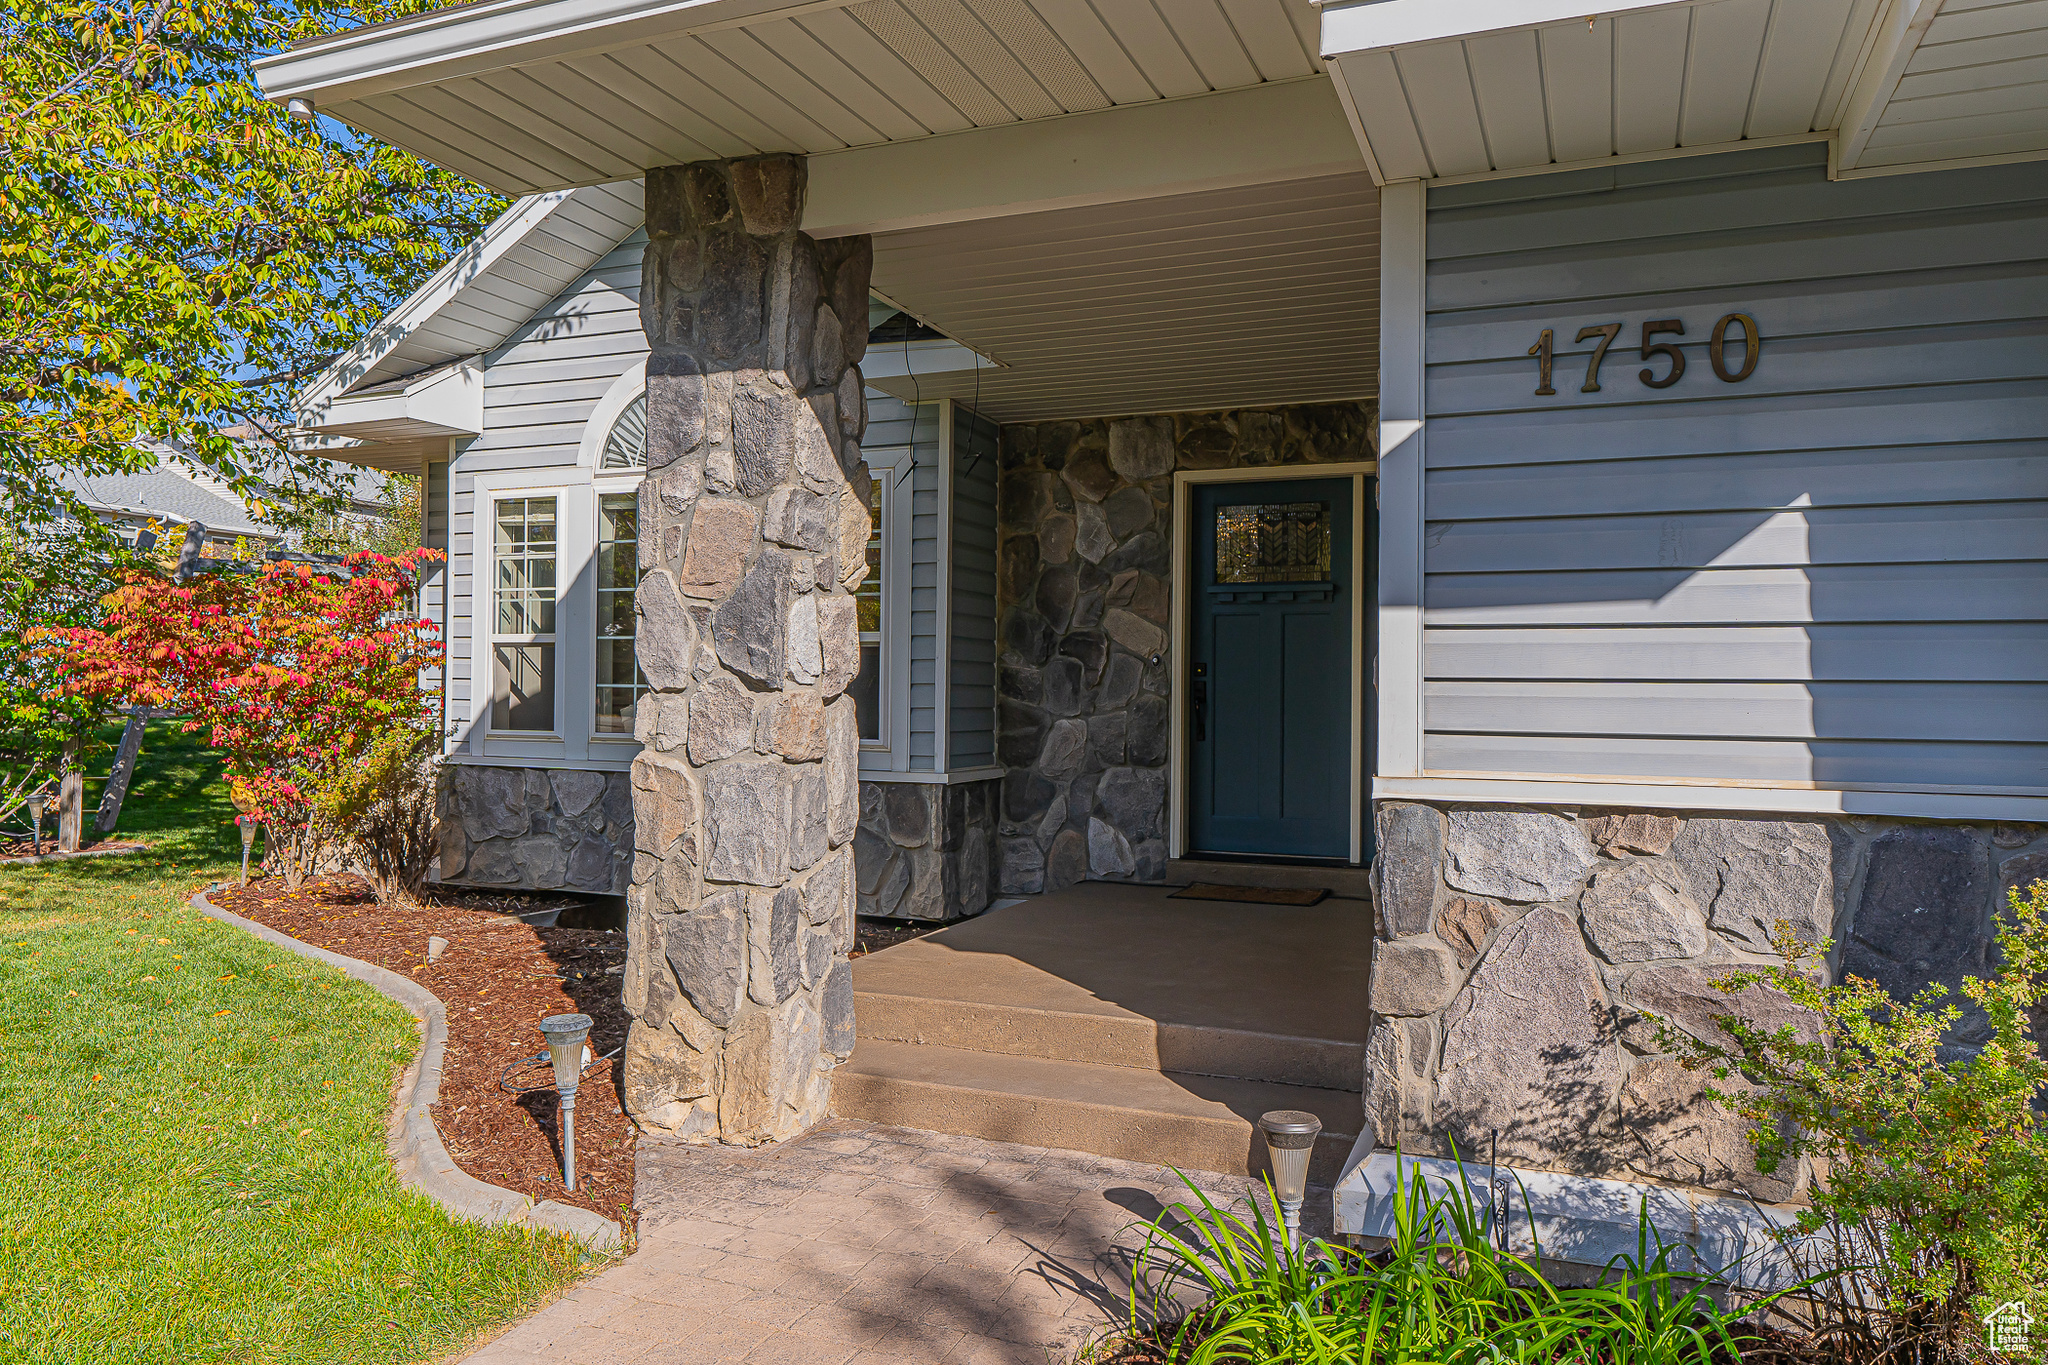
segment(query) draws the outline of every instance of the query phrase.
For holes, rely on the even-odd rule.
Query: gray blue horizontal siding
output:
[[[876,390],[868,390],[869,418],[862,445],[869,449],[910,446],[915,463],[877,472],[877,478],[892,478],[895,496],[911,498],[907,668],[908,726],[905,754],[909,771],[939,772],[939,706],[948,707],[946,771],[988,766],[994,762],[995,645],[995,425],[955,406],[952,460],[947,469],[941,404],[909,404]],[[941,497],[946,479],[951,481],[950,555],[942,552]],[[949,638],[949,677],[940,685],[942,629]],[[950,585],[950,609],[943,605]]]
[[[423,548],[436,549],[446,553],[449,546],[450,517],[449,512],[450,464],[445,461],[429,461],[424,466],[420,486],[421,540]],[[448,597],[451,563],[445,561],[425,566],[421,575],[420,596],[421,617],[433,622],[441,629],[445,645],[448,626]],[[444,688],[444,704],[447,695],[449,658],[445,655],[437,680]]]
[[[1797,147],[1439,189],[1429,196],[1426,375],[1424,766],[1426,771],[2048,791],[2048,383],[2048,166],[2035,164],[1829,183],[1819,148]],[[1714,320],[1735,311],[1753,314],[1765,339],[1756,373],[1738,385],[1717,380],[1705,352]],[[1682,319],[1686,376],[1663,391],[1639,381],[1642,322]],[[1622,321],[1595,394],[1579,392],[1592,344],[1574,342],[1580,327]],[[1543,327],[1556,329],[1556,397],[1537,397],[1532,345]]]
[[[996,565],[997,427],[992,421],[955,406],[951,535],[952,547],[950,674],[948,747],[950,768],[963,770],[993,765],[995,758],[996,642]]]
[[[638,296],[646,235],[636,230],[484,358],[484,432],[460,451],[452,467],[450,508],[449,625],[451,668],[448,707],[451,718],[469,716],[474,623],[475,475],[499,471],[532,470],[544,482],[548,470],[575,467],[585,425],[606,390],[648,350],[638,315]]]

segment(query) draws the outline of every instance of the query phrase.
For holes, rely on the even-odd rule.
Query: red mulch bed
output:
[[[856,945],[848,957],[857,958],[881,949],[924,936],[947,926],[939,922],[899,919],[887,919],[863,917],[856,920]]]
[[[280,878],[266,878],[210,896],[220,906],[309,943],[413,977],[445,1002],[449,1034],[443,1078],[433,1117],[450,1155],[470,1176],[532,1196],[588,1208],[631,1225],[637,1131],[622,1109],[619,1058],[629,1023],[621,998],[627,936],[612,930],[530,926],[507,914],[581,904],[557,895],[518,896],[451,891],[434,893],[431,904],[419,910],[380,910],[359,877],[348,875],[310,880],[298,895],[287,893]],[[508,1093],[499,1083],[506,1066],[544,1050],[536,1022],[547,1014],[586,1012],[595,1021],[589,1044],[594,1059],[576,1093],[577,1191],[561,1189],[555,1090],[546,1067],[516,1069],[511,1082],[545,1087],[523,1094]],[[428,938],[437,934],[451,944],[438,962],[427,964]]]

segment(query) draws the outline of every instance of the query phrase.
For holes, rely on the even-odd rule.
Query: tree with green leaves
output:
[[[431,0],[12,0],[0,23],[0,363],[0,510],[17,523],[69,514],[91,537],[97,523],[66,489],[63,476],[135,472],[156,459],[137,443],[158,438],[230,483],[261,512],[281,499],[306,516],[335,493],[319,462],[288,447],[292,394],[501,211],[504,201],[470,183],[327,119],[303,120],[261,98],[249,62],[305,36],[432,8]]]

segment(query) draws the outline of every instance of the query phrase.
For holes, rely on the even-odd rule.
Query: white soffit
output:
[[[1717,0],[1711,3],[1610,5],[1559,20],[1551,0],[1485,0],[1420,7],[1412,0],[1326,9],[1324,48],[1344,52],[1333,64],[1382,181],[1449,178],[1807,135],[1833,126],[1884,0]]]
[[[1943,0],[1908,54],[1896,83],[1853,161],[1858,167],[1875,168],[1981,159],[2013,159],[2048,152],[2048,0]]]
[[[1454,179],[1809,139],[1831,140],[1833,174],[1851,176],[2035,158],[2048,153],[2048,0],[1621,0],[1590,14],[1568,8],[1575,0],[1330,0],[1323,9],[1322,48],[1379,181]]]
[[[532,196],[514,204],[297,395],[299,408],[313,420],[340,394],[425,371],[496,347],[643,223],[643,186],[638,180]]]
[[[269,98],[309,98],[320,111],[505,193],[524,193],[631,178],[653,166],[777,151],[815,154],[1304,77],[1321,71],[1315,14],[1308,0],[836,0],[776,4],[766,0],[489,0],[307,41],[255,65]]]
[[[885,360],[886,344],[872,347],[863,367],[870,384],[907,399],[955,397],[1000,422],[1354,400],[1376,392],[1378,325],[1378,194],[1367,175],[1353,174],[1004,217],[877,235],[875,242],[875,291],[1000,365],[925,375],[915,358]]]

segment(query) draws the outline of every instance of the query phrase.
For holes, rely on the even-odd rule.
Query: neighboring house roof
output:
[[[256,518],[239,495],[223,480],[169,459],[170,450],[158,448],[158,466],[143,472],[86,476],[67,471],[61,476],[65,485],[98,514],[133,521],[153,518],[171,524],[199,522],[212,534],[275,541],[285,538],[285,532]],[[386,507],[382,477],[373,470],[353,468],[345,470],[351,511],[359,515],[381,515]]]
[[[527,196],[511,207],[299,393],[301,430],[315,449],[344,462],[411,472],[428,453],[445,453],[448,438],[470,433],[464,422],[481,423],[481,395],[463,376],[469,361],[497,347],[641,225],[645,211],[641,181],[627,181]]]
[[[214,534],[269,540],[280,539],[281,531],[255,521],[245,504],[222,484],[166,463],[146,472],[84,476],[66,472],[62,481],[97,513],[127,519],[154,518],[173,524],[199,522]]]

